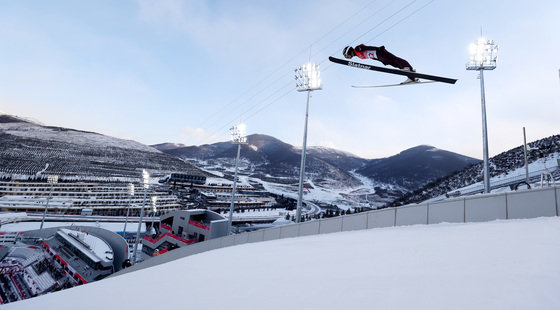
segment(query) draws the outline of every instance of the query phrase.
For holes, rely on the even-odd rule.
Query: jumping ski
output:
[[[374,85],[372,86],[368,85],[362,86],[364,85],[356,86],[357,85],[352,85],[352,87],[357,88],[376,88],[391,87],[398,86],[411,85],[420,84],[431,83],[435,83],[438,81],[430,81],[432,80],[427,81],[411,80],[412,81],[407,81],[396,84],[378,85]]]
[[[347,60],[340,59],[333,57],[329,57],[329,60],[332,62],[357,68],[375,71],[393,74],[405,76],[413,80],[416,79],[423,79],[438,82],[453,84],[458,80],[455,79],[443,77],[425,74],[413,72],[405,70],[373,66]],[[413,84],[418,82],[410,82]],[[402,83],[397,85],[404,84]]]

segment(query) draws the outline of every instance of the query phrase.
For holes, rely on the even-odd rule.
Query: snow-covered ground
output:
[[[328,186],[323,186],[316,184],[310,179],[306,178],[305,183],[311,186],[304,190],[304,200],[338,204],[341,209],[347,209],[351,207],[354,202],[349,200],[351,196],[360,195],[371,195],[375,194],[374,186],[386,187],[387,186],[394,187],[396,186],[380,183],[376,183],[365,177],[353,172],[349,172],[352,176],[359,180],[362,184],[358,186],[347,186],[343,184]],[[271,182],[248,176],[250,170],[251,163],[242,159],[239,166],[238,185],[245,186],[249,186],[253,183],[261,184],[265,190],[271,193],[288,197],[296,200],[298,193],[297,188],[297,181],[287,184]],[[224,173],[219,171],[227,171],[233,174],[235,169],[225,164],[217,164],[212,167],[208,167],[208,162],[196,159],[188,159],[187,161],[193,163],[199,167],[206,167],[201,169],[218,176],[223,177]],[[208,177],[206,183],[226,184],[230,185],[234,182],[222,178]],[[267,176],[273,178],[282,179],[284,178],[268,175]],[[378,203],[381,205],[385,203]]]
[[[338,189],[326,189],[318,186],[314,184],[311,180],[307,180],[305,183],[311,185],[311,189],[310,187],[304,188],[303,195],[303,200],[329,202],[337,201],[343,198],[338,192]],[[264,189],[268,192],[280,195],[294,199],[297,199],[298,197],[297,185],[295,186],[288,184],[281,184],[269,182],[258,179],[252,178],[253,182],[257,182],[263,185]]]
[[[82,310],[117,309],[280,309],[491,309],[560,309],[560,261],[560,217],[514,220],[479,223],[423,225],[375,229],[278,240],[230,247],[203,253],[154,267],[51,294],[6,305],[2,309],[78,309]]]
[[[133,149],[146,152],[152,152],[159,153],[160,151],[146,145],[131,140],[127,140],[110,137],[95,133],[72,130],[64,130],[64,134],[61,134],[60,130],[48,127],[43,127],[29,123],[0,123],[0,131],[16,136],[31,138],[36,138],[47,141],[53,141],[76,144],[79,145],[86,145],[90,146],[94,145],[110,147]]]
[[[327,188],[318,185],[310,180],[306,180],[306,184],[311,185],[310,187],[304,188],[303,195],[303,201],[311,201],[337,204],[338,207],[342,209],[348,209],[354,203],[345,198],[341,195],[354,195],[358,194],[363,195],[375,193],[374,187],[369,185],[375,184],[369,180],[369,183],[358,187],[333,187]],[[266,191],[278,195],[282,195],[294,199],[298,199],[297,185],[291,184],[282,184],[264,181],[256,178],[251,178],[252,183],[260,183]]]

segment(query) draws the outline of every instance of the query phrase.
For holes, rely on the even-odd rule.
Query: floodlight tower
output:
[[[128,193],[129,197],[129,204],[127,208],[126,216],[125,221],[123,232],[123,236],[126,241],[126,234],[127,236],[126,230],[127,224],[130,208],[132,204],[132,198],[134,195],[134,185],[133,183],[129,183],[127,186]]]
[[[301,163],[299,181],[297,206],[296,215],[296,223],[300,223],[303,188],[303,180],[305,168],[306,152],[307,136],[308,118],[310,97],[312,91],[321,89],[320,66],[312,63],[308,63],[296,69],[295,70],[296,87],[299,92],[307,91],[307,101],[305,119],[303,143],[301,159]]]
[[[530,185],[529,180],[530,182],[529,176],[528,161],[527,156],[529,151],[538,150],[540,149],[537,147],[532,147],[526,144],[526,136],[525,127],[523,127],[524,147],[524,163],[525,167],[526,175],[525,181],[530,188]]]
[[[144,169],[143,168],[142,176],[142,180],[144,191],[144,195],[143,202],[141,210],[140,217],[138,225],[136,237],[133,254],[133,260],[132,264],[135,264],[137,259],[137,252],[140,235],[141,226],[144,214],[144,212],[146,200],[147,191],[149,186],[149,173]]]
[[[232,222],[234,209],[234,205],[237,183],[238,168],[239,162],[241,145],[247,143],[246,130],[246,124],[240,124],[230,128],[231,140],[233,144],[237,144],[237,154],[235,164],[235,169],[233,185],[231,199],[229,214],[228,227],[228,235],[232,234]]]
[[[494,70],[496,67],[497,53],[498,47],[493,40],[486,40],[482,38],[479,38],[476,43],[470,44],[470,53],[471,55],[469,61],[466,65],[466,70],[477,70],[479,73],[481,92],[482,125],[483,145],[483,164],[484,186],[484,193],[490,193],[489,168],[488,143],[485,99],[484,80],[484,70]]]
[[[525,127],[523,127],[523,131],[524,147],[523,152],[524,150],[524,161],[526,176],[525,182],[529,185],[529,174],[528,167],[527,152],[528,150],[526,140],[526,134]]]
[[[152,203],[152,221],[150,229],[150,235],[156,234],[157,232],[154,227],[155,215],[155,214],[157,211],[157,201],[158,197],[157,196],[153,196],[151,197]]]
[[[47,177],[47,181],[50,185],[49,194],[47,198],[46,206],[44,212],[41,223],[40,228],[40,230],[42,230],[47,212],[50,198],[51,199],[53,184],[56,184],[58,181],[58,175],[48,175]]]

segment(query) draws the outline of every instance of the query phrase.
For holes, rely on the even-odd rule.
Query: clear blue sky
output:
[[[559,133],[560,102],[559,57],[560,1],[445,1],[441,0],[315,1],[146,1],[0,1],[0,111],[37,120],[45,124],[91,131],[150,144],[169,142],[197,145],[229,140],[229,127],[239,122],[247,123],[248,133],[268,134],[299,147],[302,142],[306,95],[295,91],[293,69],[309,60],[321,64],[323,89],[312,94],[307,144],[332,147],[368,158],[386,157],[420,144],[426,144],[478,158],[482,157],[480,90],[476,72],[464,70],[469,54],[468,46],[482,34],[500,45],[498,68],[485,74],[490,156],[522,144],[522,126],[526,127],[529,141]],[[386,46],[389,51],[406,59],[420,72],[458,78],[457,85],[430,84],[380,89],[353,89],[351,85],[398,83],[404,78],[329,64],[328,56],[341,56],[342,47],[360,43]]]

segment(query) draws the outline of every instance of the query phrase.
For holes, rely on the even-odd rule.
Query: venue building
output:
[[[125,215],[130,206],[130,216],[138,216],[144,200],[144,191],[141,185],[137,185],[133,195],[129,194],[128,185],[124,183],[99,183],[67,182],[50,184],[45,182],[0,181],[0,211],[7,212],[21,212],[38,213],[43,212],[48,203],[48,213],[96,215]],[[146,193],[146,204],[152,206],[154,200],[156,210],[161,213],[171,210],[179,209],[180,205],[176,196],[157,186],[151,186]]]
[[[222,216],[212,211],[200,209],[194,209],[192,210],[180,210],[168,212],[160,217],[160,221],[159,232],[151,236],[145,236],[142,242],[142,252],[149,257],[164,253],[169,250],[174,248],[186,246],[190,244],[220,237],[227,236],[228,220]]]

